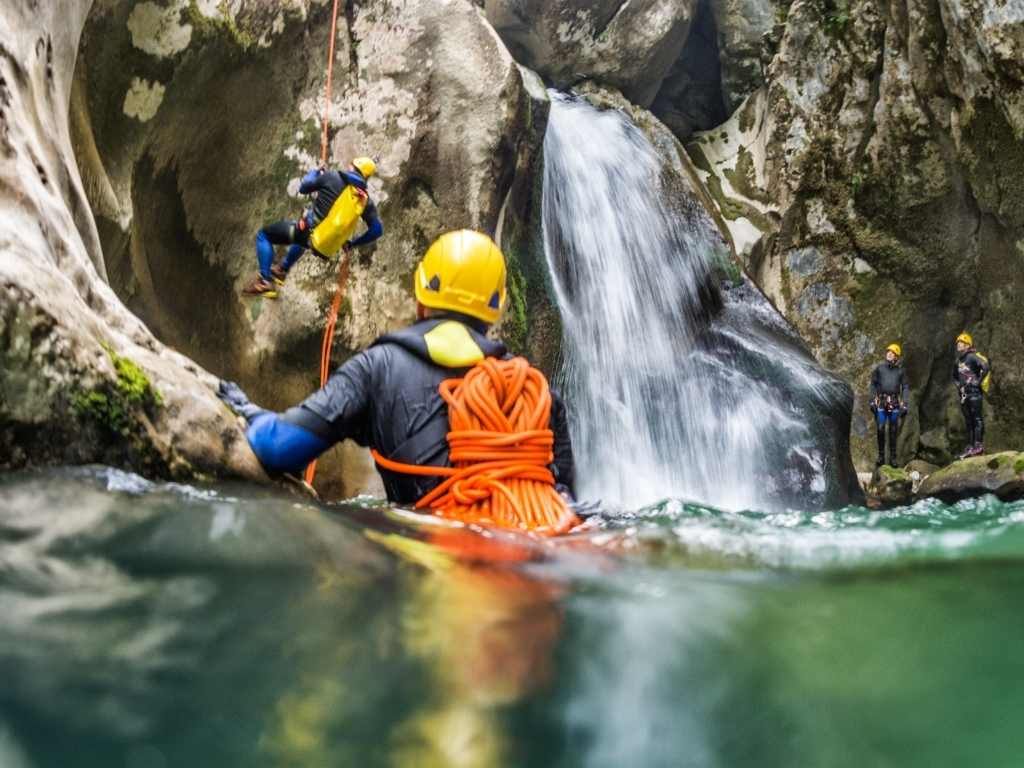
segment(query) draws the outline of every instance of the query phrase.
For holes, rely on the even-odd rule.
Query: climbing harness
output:
[[[549,467],[553,460],[554,435],[550,428],[551,395],[545,376],[521,357],[504,360],[489,357],[476,364],[464,377],[444,380],[438,391],[448,406],[450,430],[447,437],[451,467],[422,466],[389,460],[375,450],[371,451],[377,464],[393,472],[447,478],[417,502],[416,509],[430,508],[436,515],[465,522],[552,535],[564,534],[580,522],[555,487],[555,479]]]
[[[349,253],[344,249],[339,267],[337,287],[328,315],[321,349],[320,386],[325,384],[329,375],[331,350],[337,318],[348,277],[349,267]],[[334,0],[332,15],[324,107],[322,123],[321,164],[326,166],[328,151],[328,130],[333,68],[339,0]],[[304,476],[306,482],[312,486],[315,475],[317,462],[315,460],[307,466]]]

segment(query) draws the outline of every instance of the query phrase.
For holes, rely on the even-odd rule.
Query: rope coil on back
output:
[[[488,358],[474,366],[463,378],[444,380],[438,390],[448,406],[450,430],[448,434],[451,467],[416,466],[390,460],[373,451],[374,459],[385,468],[395,472],[447,478],[415,504],[417,509],[430,508],[439,516],[468,522],[553,535],[565,533],[580,522],[555,487],[555,479],[548,466],[553,462],[554,435],[549,426],[552,399],[546,378],[522,357],[505,360]]]

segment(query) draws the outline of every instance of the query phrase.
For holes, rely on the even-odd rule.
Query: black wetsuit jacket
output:
[[[887,361],[882,361],[872,372],[870,381],[869,400],[873,403],[876,397],[880,397],[882,407],[886,405],[885,396],[896,397],[896,403],[901,403],[905,406],[909,406],[909,387],[904,370],[900,364],[891,364]]]
[[[982,359],[972,347],[957,358],[953,371],[953,380],[961,394],[967,397],[982,397],[981,383],[990,370],[990,364]]]
[[[402,330],[379,337],[369,348],[349,359],[334,372],[324,387],[280,417],[285,421],[305,429],[331,444],[348,437],[364,447],[372,447],[387,458],[406,463],[437,466],[449,465],[446,435],[449,430],[447,406],[437,390],[443,380],[464,375],[482,357],[508,357],[505,346],[484,336],[485,326],[466,316],[452,314],[420,321]],[[554,391],[550,424],[554,434],[554,472],[558,483],[574,494],[574,467],[566,406]],[[412,504],[444,479],[395,473],[378,466],[390,502]]]

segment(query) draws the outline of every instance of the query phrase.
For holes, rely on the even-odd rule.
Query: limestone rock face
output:
[[[936,497],[949,501],[992,493],[1004,500],[1014,500],[1024,497],[1024,452],[1005,451],[1000,453],[958,461],[930,475],[923,480],[917,492],[918,497]]]
[[[632,102],[646,107],[651,104],[664,78],[683,50],[698,4],[697,0],[641,0],[625,3],[618,0],[485,0],[484,7],[488,18],[519,61],[541,73],[558,87],[567,87],[587,78],[621,90]]]
[[[278,410],[293,404],[317,387],[321,338],[329,305],[335,291],[337,267],[308,255],[293,269],[277,300],[243,299],[239,290],[256,276],[255,234],[265,223],[296,218],[309,201],[296,195],[300,176],[319,163],[331,4],[309,0],[210,4],[176,1],[167,3],[98,2],[84,25],[71,108],[76,146],[112,285],[124,302],[164,340],[224,378],[238,380],[256,403]],[[467,0],[353,4],[338,20],[329,121],[329,165],[345,167],[354,155],[374,155],[379,168],[369,187],[384,222],[384,238],[354,256],[336,335],[333,364],[413,318],[411,271],[431,241],[448,228],[469,227],[494,233],[502,206],[541,141],[531,126],[543,123],[547,96],[529,96],[521,71],[478,9]],[[351,450],[320,466],[321,490],[335,495],[355,493],[376,477],[363,452]],[[344,483],[338,484],[338,465],[346,466]]]
[[[952,382],[953,338],[965,327],[973,333],[978,349],[994,361],[998,378],[986,405],[987,443],[996,448],[1018,444],[1024,435],[1024,369],[1016,365],[1024,324],[1016,299],[1024,288],[1024,5],[996,0],[852,0],[840,3],[796,0],[777,13],[779,45],[766,71],[764,85],[749,96],[724,126],[694,136],[688,146],[752,275],[827,366],[853,383],[857,394],[852,437],[856,462],[866,469],[874,451],[874,431],[866,400],[869,373],[891,341],[902,342],[912,392],[910,416],[900,438],[900,456],[944,463],[963,446],[963,423]]]
[[[97,234],[72,149],[67,114],[76,50],[90,2],[72,0],[62,3],[5,3],[0,10],[0,469],[35,463],[100,461],[133,467],[154,475],[186,477],[209,473],[264,477],[235,419],[214,396],[216,379],[158,341],[121,303],[104,280],[105,271]]]
[[[296,197],[299,177],[319,161],[331,4],[312,0],[251,0],[235,3],[80,1],[42,12],[5,5],[0,21],[4,33],[0,167],[5,181],[0,228],[2,399],[0,416],[0,465],[95,460],[173,474],[193,470],[261,473],[235,421],[213,396],[217,377],[236,379],[259,405],[281,409],[315,390],[325,314],[334,292],[336,268],[308,256],[293,270],[277,301],[242,299],[239,289],[255,275],[254,235],[265,223],[296,217],[309,201]],[[524,76],[478,8],[467,0],[352,5],[339,19],[329,118],[329,164],[344,165],[355,155],[374,155],[380,171],[369,188],[384,221],[385,237],[354,258],[336,335],[333,363],[413,317],[411,270],[432,239],[449,228],[470,227],[495,232],[502,207],[522,173],[539,149],[547,101],[543,92],[527,92]],[[363,453],[349,450],[347,457],[321,467],[328,492],[356,492],[374,475]]]

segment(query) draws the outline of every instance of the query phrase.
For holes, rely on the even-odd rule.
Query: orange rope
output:
[[[416,509],[431,508],[438,516],[499,527],[532,531],[550,536],[564,533],[580,522],[554,487],[555,480],[548,466],[552,463],[554,438],[550,427],[551,394],[545,377],[522,357],[505,360],[488,358],[471,369],[464,378],[444,380],[438,390],[448,405],[450,430],[448,435],[450,467],[417,466],[389,460],[372,450],[376,463],[393,472],[447,478],[417,502]]]
[[[329,375],[331,351],[337,318],[349,270],[349,256],[347,251],[344,251],[339,269],[337,289],[330,308],[324,334],[321,351],[320,386],[323,387]],[[326,165],[328,153],[328,131],[334,57],[339,0],[334,0],[332,16],[324,107],[322,123],[321,164]],[[316,470],[316,460],[307,465],[304,478],[307,483],[312,484]]]

